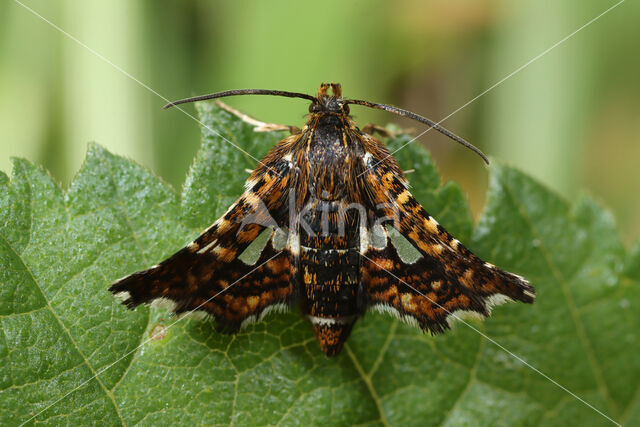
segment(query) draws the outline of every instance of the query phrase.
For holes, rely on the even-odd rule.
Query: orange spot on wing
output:
[[[394,267],[394,263],[393,260],[388,259],[384,258],[381,258],[374,260],[375,265],[380,269],[383,269],[389,271],[393,271]]]
[[[251,296],[246,299],[250,310],[254,311],[258,305],[258,304],[260,301],[260,297],[256,296]]]
[[[461,283],[465,286],[469,288],[473,288],[473,278],[474,272],[473,270],[469,268],[458,278]]]
[[[424,220],[423,223],[426,229],[430,232],[437,235],[438,234],[437,223],[433,218],[434,217],[428,217],[430,218]]]
[[[397,196],[397,199],[396,199],[399,204],[402,205],[408,201],[411,196],[410,192],[409,191],[405,189],[401,194]]]

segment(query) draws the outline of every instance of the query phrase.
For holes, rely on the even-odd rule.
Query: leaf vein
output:
[[[537,236],[540,243],[539,248],[544,257],[546,263],[560,285],[579,338],[584,349],[595,380],[599,390],[611,410],[618,415],[618,410],[617,406],[611,397],[608,387],[596,358],[591,344],[584,328],[581,317],[570,292],[567,286],[567,279],[561,271],[553,259],[540,233],[522,204],[518,202],[510,185],[505,179],[504,187],[509,197],[517,208],[519,213],[530,229],[533,235]]]

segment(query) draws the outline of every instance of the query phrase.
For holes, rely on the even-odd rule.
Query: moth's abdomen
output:
[[[323,350],[327,356],[333,356],[338,354],[349,335],[359,313],[359,309],[357,305],[358,297],[359,269],[357,260],[359,256],[357,249],[353,248],[339,250],[319,249],[301,246],[300,261],[302,280],[305,289],[304,302],[303,306],[305,313],[312,324],[314,332]]]
[[[338,354],[349,335],[358,315],[362,312],[359,302],[359,282],[360,284],[358,218],[355,212],[340,212],[341,201],[324,201],[315,199],[301,215],[300,238],[299,281],[304,286],[302,308],[312,324],[315,334],[326,356],[334,356]],[[339,219],[342,214],[344,219]]]

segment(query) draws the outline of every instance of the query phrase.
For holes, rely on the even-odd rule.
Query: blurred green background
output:
[[[199,124],[178,110],[160,110],[166,100],[233,88],[259,87],[314,93],[320,81],[341,81],[345,96],[398,105],[439,121],[613,5],[617,1],[591,0],[479,0],[270,2],[84,0],[20,0],[24,4],[108,60],[111,65],[12,0],[0,2],[0,170],[11,173],[10,156],[22,156],[44,165],[66,187],[80,166],[90,140],[144,164],[179,189],[199,143]],[[514,164],[572,200],[581,189],[591,192],[613,210],[626,243],[640,235],[640,82],[640,2],[628,0],[446,120],[443,125],[474,143],[495,159]],[[483,208],[488,173],[479,158],[433,131],[417,140],[431,150],[445,178],[458,180],[467,192],[475,215]],[[307,101],[265,97],[228,98],[232,105],[263,120],[300,125],[307,110]],[[395,123],[422,131],[422,127],[389,114],[352,107],[357,122]],[[129,73],[157,94],[120,72],[116,67]]]

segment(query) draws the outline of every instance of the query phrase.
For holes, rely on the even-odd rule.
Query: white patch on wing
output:
[[[507,302],[511,302],[515,300],[505,295],[501,294],[493,294],[487,298],[485,302],[487,309],[490,314],[493,307],[501,305]]]
[[[501,294],[497,293],[490,296],[486,299],[486,303],[489,308],[496,306],[501,305],[507,302],[511,302],[514,300],[508,296]]]
[[[121,302],[126,300],[130,298],[131,296],[129,292],[127,291],[120,291],[115,294],[114,297]]]
[[[257,315],[253,315],[246,318],[240,325],[240,330],[254,323],[262,321],[268,314],[273,313],[281,313],[289,311],[289,306],[284,303],[277,303],[268,306],[261,312],[259,316]]]
[[[252,315],[243,320],[240,326],[240,329],[243,329],[252,324],[258,322],[258,319],[256,315]]]
[[[373,156],[372,155],[371,153],[367,152],[363,157],[363,161],[365,168],[369,168],[369,165]]]
[[[251,189],[256,185],[258,181],[251,179],[247,179],[245,182],[244,186],[246,190],[250,190]]]
[[[405,264],[413,264],[423,257],[416,247],[397,230],[390,225],[386,225],[386,230],[391,242],[397,250],[400,258]]]
[[[169,311],[173,311],[178,303],[166,298],[161,297],[153,300],[153,301],[150,305],[155,308],[157,308]]]
[[[271,313],[283,313],[288,311],[289,309],[289,305],[285,303],[276,303],[265,307],[265,308],[262,312],[259,317],[259,321],[260,320],[264,319],[264,317]]]
[[[284,227],[285,228],[276,228],[274,234],[272,238],[272,244],[275,250],[280,251],[286,248],[288,243],[288,235],[289,233],[288,228]]]
[[[365,254],[367,250],[368,250],[370,245],[369,240],[369,233],[365,224],[361,224],[359,228],[360,238],[360,254]]]
[[[294,153],[290,152],[288,154],[282,157],[282,159],[288,162],[288,165],[289,169],[293,169],[294,167],[294,165],[292,155]]]
[[[536,298],[536,295],[533,293],[527,290],[523,291],[524,294],[534,299]]]
[[[456,310],[449,313],[446,318],[447,323],[451,326],[456,320],[465,321],[471,319],[476,319],[481,320],[485,318],[482,314],[475,311],[469,310]]]
[[[414,327],[420,328],[419,322],[415,318],[411,316],[405,315],[402,314],[393,307],[389,305],[383,304],[376,304],[372,306],[371,305],[370,309],[379,313],[390,314],[395,317]]]
[[[370,246],[379,249],[383,249],[387,246],[388,242],[388,235],[384,227],[380,224],[376,223],[369,231],[368,237]]]
[[[248,265],[255,265],[267,244],[269,240],[272,236],[274,232],[271,228],[265,228],[245,249],[238,257],[241,261]]]
[[[204,247],[197,251],[197,254],[202,254],[209,251],[211,248],[217,244],[217,239],[216,239],[212,241]]]
[[[470,310],[456,310],[450,313],[449,313],[446,319],[450,326],[456,320],[478,319],[481,320],[487,317],[478,312]],[[501,294],[493,294],[485,299],[485,305],[489,315],[490,315],[493,307],[501,305],[505,303],[514,301],[513,299],[505,295]]]
[[[299,256],[300,252],[300,240],[299,236],[296,231],[294,231],[290,230],[289,236],[287,244],[292,255],[295,257]]]

